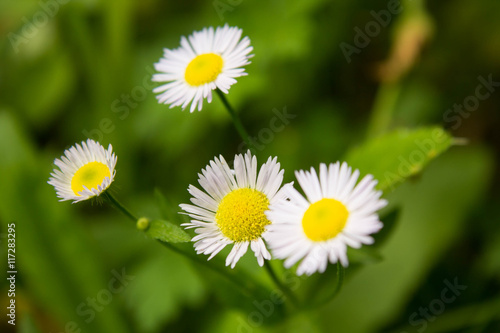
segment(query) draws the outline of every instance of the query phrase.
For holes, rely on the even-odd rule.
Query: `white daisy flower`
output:
[[[54,163],[60,170],[55,169],[48,182],[51,185],[55,188],[57,195],[61,200],[59,201],[73,200],[73,203],[85,200],[99,195],[108,188],[113,181],[116,172],[115,169],[117,158],[113,152],[111,144],[109,145],[107,150],[96,141],[89,139],[85,142],[76,145],[64,151],[64,155],[59,159],[55,159]]]
[[[271,256],[264,243],[263,238],[267,226],[271,223],[266,217],[265,212],[270,205],[285,197],[283,189],[292,185],[287,183],[280,191],[284,170],[280,170],[280,165],[275,158],[270,157],[262,166],[257,176],[257,159],[249,151],[244,155],[235,155],[234,170],[230,169],[223,157],[214,158],[199,176],[198,182],[205,192],[190,184],[188,190],[193,204],[181,204],[180,206],[192,219],[190,223],[182,224],[187,228],[195,228],[197,235],[192,240],[197,253],[210,254],[209,260],[222,250],[226,245],[233,244],[232,249],[226,260],[226,264],[233,268],[241,257],[245,254],[249,246],[254,253],[260,266],[264,265],[264,259],[270,260]]]
[[[243,31],[236,27],[230,27],[226,25],[218,28],[214,31],[213,27],[208,28],[195,32],[186,39],[183,35],[180,42],[181,46],[175,50],[164,49],[164,55],[155,66],[156,70],[162,73],[154,74],[152,80],[156,82],[169,82],[154,89],[153,93],[160,93],[157,97],[159,103],[170,104],[170,108],[181,105],[183,110],[191,103],[190,112],[194,111],[197,105],[200,112],[205,98],[211,103],[212,97],[212,90],[218,89],[227,94],[230,86],[237,82],[235,78],[246,75],[242,67],[250,63],[249,59],[253,56],[248,54],[254,49],[250,45],[250,40],[247,36],[240,40]]]
[[[310,275],[316,271],[325,272],[328,262],[335,263],[339,261],[344,267],[348,266],[347,247],[359,248],[363,244],[372,244],[374,240],[370,235],[379,231],[383,225],[375,212],[388,204],[386,200],[380,198],[383,192],[374,190],[377,181],[373,179],[373,175],[367,175],[356,185],[359,175],[359,170],[352,171],[345,162],[341,164],[337,162],[328,166],[320,164],[319,179],[313,167],[310,172],[296,171],[296,177],[307,198],[303,197],[296,189],[292,188],[286,193],[290,200],[282,200],[276,203],[272,203],[266,215],[272,223],[269,227],[265,238],[274,256],[280,259],[285,259],[284,266],[289,268],[302,259],[297,269],[297,275],[305,274]]]

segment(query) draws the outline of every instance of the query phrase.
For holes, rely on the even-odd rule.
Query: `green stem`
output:
[[[239,279],[233,274],[217,266],[211,264],[207,261],[192,253],[187,252],[169,243],[163,242],[160,240],[158,240],[162,245],[171,250],[203,266],[207,267],[216,272],[225,278],[230,281],[243,291],[244,294],[250,297],[255,296],[259,288],[250,285],[241,279]],[[132,213],[122,204],[113,196],[107,191],[103,193],[103,197],[113,206],[134,222],[138,222],[138,218]]]
[[[255,297],[257,292],[259,292],[259,288],[248,283],[250,281],[244,281],[240,279],[234,274],[218,266],[211,264],[210,262],[199,256],[182,250],[174,245],[158,240],[162,245],[171,250],[203,266],[208,268],[213,271],[217,273],[233,284],[242,291],[245,296],[250,297]]]
[[[370,121],[368,126],[367,135],[368,138],[373,138],[386,132],[389,128],[391,124],[392,118],[398,98],[401,92],[401,88],[400,84],[396,82],[397,83],[384,83],[380,86],[375,99]]]
[[[337,295],[340,291],[343,285],[344,278],[345,274],[345,270],[341,263],[339,261],[337,264],[337,284],[335,289],[333,293],[329,299],[327,300],[329,301],[332,299],[337,296]]]
[[[103,196],[107,199],[110,204],[120,211],[134,222],[137,222],[138,218],[133,214],[115,198],[108,192],[110,191],[104,191]]]
[[[299,303],[297,298],[293,292],[278,278],[272,267],[270,263],[266,260],[264,264],[264,266],[266,270],[275,284],[280,289],[283,294],[289,298],[292,304],[296,307],[298,307]]]
[[[337,261],[337,283],[335,288],[332,294],[328,297],[318,303],[317,306],[321,306],[326,304],[332,300],[337,296],[341,289],[343,284],[345,274],[345,270],[341,263]]]
[[[224,105],[231,116],[234,124],[238,132],[241,137],[245,142],[249,148],[252,148],[253,146],[250,141],[249,136],[242,123],[241,120],[238,115],[229,103],[224,94],[220,89],[216,89],[216,92],[219,97]]]

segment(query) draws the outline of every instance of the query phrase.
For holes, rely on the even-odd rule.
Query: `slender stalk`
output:
[[[258,290],[255,286],[249,286],[247,281],[242,281],[233,274],[217,266],[211,264],[207,261],[192,253],[187,252],[170,243],[164,242],[158,239],[158,242],[167,248],[203,266],[207,267],[216,272],[241,289],[243,293],[250,297],[255,295]],[[107,191],[103,193],[104,198],[113,206],[134,222],[137,222],[138,218],[132,213],[122,204],[113,196]]]
[[[108,192],[110,191],[104,191],[103,195],[110,203],[113,206],[120,211],[134,222],[137,222],[138,218],[133,214],[115,198]]]
[[[202,266],[206,267],[220,275],[230,282],[243,292],[242,293],[249,297],[255,297],[257,292],[259,288],[253,286],[249,286],[248,281],[242,281],[234,274],[222,268],[212,264],[204,258],[194,255],[183,250],[170,243],[163,242],[159,240],[157,241],[167,248],[201,265]]]
[[[268,260],[266,260],[264,264],[266,270],[275,284],[280,289],[283,294],[289,298],[292,304],[296,307],[298,307],[299,303],[297,298],[295,295],[277,276]]]
[[[326,298],[318,303],[317,306],[321,306],[326,304],[332,300],[337,296],[341,289],[342,288],[345,274],[345,270],[343,266],[342,266],[340,262],[337,262],[337,283],[335,288],[331,295]]]
[[[241,137],[245,142],[249,148],[253,147],[249,138],[250,138],[242,123],[240,118],[233,108],[231,106],[222,91],[216,88],[216,92],[219,97],[224,105],[231,116],[234,124],[238,132]]]
[[[391,124],[392,118],[398,98],[401,91],[400,83],[394,82],[396,83],[382,83],[377,93],[367,131],[367,137],[372,138],[384,133],[388,130]]]
[[[337,284],[335,289],[331,296],[328,300],[329,301],[335,297],[340,291],[343,285],[344,278],[345,274],[345,270],[341,263],[339,261],[337,264]]]

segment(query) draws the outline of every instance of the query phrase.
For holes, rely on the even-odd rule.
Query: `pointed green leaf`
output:
[[[452,136],[440,127],[426,127],[414,130],[404,129],[399,129],[370,141],[349,151],[344,159],[351,166],[360,170],[361,174],[372,174],[379,182],[377,187],[382,190],[391,189],[409,177],[417,174],[433,159],[448,149],[452,144]]]
[[[161,220],[155,220],[149,221],[149,225],[147,228],[141,227],[140,230],[144,230],[145,233],[152,238],[165,242],[170,243],[179,243],[190,242],[191,238],[182,228],[174,224],[167,221]]]

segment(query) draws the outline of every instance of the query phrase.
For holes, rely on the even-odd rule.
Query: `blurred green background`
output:
[[[453,106],[472,101],[482,77],[500,83],[500,1],[402,1],[402,11],[385,17],[388,25],[377,23],[382,11],[388,12],[394,1],[346,0],[247,1],[243,0],[192,1],[4,0],[0,1],[0,194],[1,250],[0,271],[7,272],[6,236],[8,223],[16,223],[16,330],[24,332],[500,332],[500,180],[498,176],[500,91],[491,86],[488,97],[458,113]],[[104,204],[58,202],[54,189],[46,183],[56,158],[72,145],[91,137],[106,146],[111,143],[118,157],[117,174],[112,188],[116,196],[140,216],[167,217],[178,204],[189,200],[187,185],[196,183],[198,173],[214,155],[222,154],[230,161],[242,143],[218,98],[195,114],[158,104],[152,92],[153,65],[163,54],[162,48],[177,48],[181,36],[206,27],[227,24],[242,28],[252,42],[255,56],[245,70],[249,73],[230,89],[228,99],[239,112],[251,135],[260,138],[259,161],[276,155],[286,171],[284,180],[292,182],[294,170],[340,160],[349,150],[393,128],[441,124],[456,137],[468,139],[468,145],[455,146],[430,163],[423,173],[385,194],[391,206],[383,212],[398,212],[388,239],[377,246],[383,259],[347,269],[345,286],[337,298],[324,307],[283,319],[265,306],[265,299],[238,296],[227,282],[211,272],[199,268],[139,233],[131,222]],[[235,269],[272,285],[249,253]],[[446,281],[468,287],[442,309],[438,306]],[[5,277],[0,284],[1,332],[15,331],[4,316],[9,286]],[[266,131],[277,110],[296,116],[278,132]],[[128,276],[121,284],[109,285],[124,273]],[[426,317],[419,309],[433,307],[435,311]],[[155,188],[166,196],[168,203],[158,199]],[[371,26],[366,39],[357,36]]]

